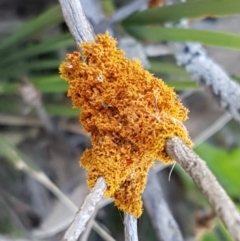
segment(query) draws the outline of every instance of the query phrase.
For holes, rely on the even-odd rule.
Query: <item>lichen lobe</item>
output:
[[[178,136],[188,145],[192,145],[187,132],[182,123],[187,117],[188,111],[178,99],[176,93],[161,80],[155,77],[143,68],[138,60],[130,60],[125,57],[124,52],[116,48],[116,41],[107,34],[98,35],[95,43],[82,43],[83,57],[78,51],[67,55],[67,61],[60,65],[61,77],[67,80],[69,84],[68,96],[72,97],[73,107],[81,107],[81,122],[86,131],[91,133],[92,148],[84,152],[79,164],[88,170],[88,184],[92,189],[98,177],[103,176],[107,182],[108,188],[105,195],[114,199],[115,203],[119,209],[139,217],[142,212],[142,206],[141,195],[145,187],[147,174],[155,159],[168,163],[173,161],[164,151],[166,139]],[[85,59],[83,63],[79,58]]]

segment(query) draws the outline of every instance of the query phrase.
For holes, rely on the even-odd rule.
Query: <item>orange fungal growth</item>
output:
[[[192,145],[187,132],[182,123],[187,117],[188,111],[178,99],[176,93],[161,80],[155,77],[143,68],[138,60],[130,60],[125,57],[124,52],[116,48],[117,42],[106,33],[97,36],[95,43],[81,43],[82,54],[75,52],[66,56],[67,61],[61,64],[60,69],[61,77],[69,82],[68,94],[72,99],[73,107],[81,107],[81,122],[86,131],[91,133],[92,143],[92,148],[84,152],[79,164],[88,170],[88,185],[92,188],[97,180],[101,175],[105,179],[108,187],[104,195],[113,198],[118,208],[137,217],[141,216],[142,210],[141,195],[144,189],[149,168],[154,164],[154,160],[158,159],[165,163],[171,163],[172,161],[165,151],[165,140],[178,135],[188,146]]]

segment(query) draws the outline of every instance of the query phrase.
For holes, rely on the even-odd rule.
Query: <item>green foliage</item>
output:
[[[187,41],[198,42],[202,44],[212,46],[233,49],[240,49],[240,35],[223,33],[221,32],[216,32],[205,30],[188,29],[174,28],[166,28],[158,26],[126,26],[126,30],[135,37],[140,40],[149,41],[154,41],[154,42],[163,40],[170,41],[174,41],[185,42]]]
[[[65,105],[49,104],[45,106],[45,107],[48,113],[53,116],[57,116],[70,117],[74,117],[78,118],[80,114],[80,110],[79,109],[75,109],[73,108],[69,105]]]
[[[1,157],[5,157],[8,162],[17,169],[23,170],[30,169],[34,171],[39,171],[38,167],[33,163],[28,160],[25,160],[15,147],[8,143],[2,135],[0,135],[0,155]]]
[[[67,83],[64,81],[60,79],[59,75],[55,75],[53,76],[49,76],[34,78],[34,76],[31,80],[39,90],[43,93],[65,93],[67,90]],[[19,85],[18,83],[0,83],[0,94],[13,94],[17,92]]]
[[[236,0],[191,0],[193,1],[188,1],[184,3],[180,3],[160,8],[156,8],[137,13],[131,16],[123,22],[126,25],[135,25],[144,24],[142,25],[151,24],[158,24],[167,22],[176,21],[183,18],[185,19],[190,18],[190,19],[194,18],[217,17],[225,16],[229,15],[240,14],[240,6]]]
[[[0,43],[0,55],[2,56],[0,60],[0,109],[1,113],[19,114],[19,98],[16,98],[20,80],[26,76],[38,89],[43,94],[45,107],[50,116],[74,117],[78,118],[80,110],[72,108],[70,103],[64,101],[67,89],[67,83],[59,78],[58,67],[63,58],[62,53],[68,52],[69,48],[73,48],[75,44],[69,33],[59,33],[57,30],[53,35],[46,34],[46,30],[61,23],[63,19],[60,7],[57,5],[50,8],[40,15],[26,23]],[[164,28],[162,24],[183,18],[196,20],[208,17],[222,17],[236,14],[240,14],[240,4],[235,0],[192,0],[187,2],[143,11],[135,14],[131,16],[123,22],[124,28],[134,37],[142,41],[154,42],[167,41],[196,41],[206,45],[230,49],[240,49],[240,35],[227,33],[202,30],[190,29]],[[208,165],[227,192],[233,199],[240,198],[239,188],[240,184],[240,149],[236,149],[229,151],[224,150],[205,143],[194,149],[206,161]],[[175,88],[175,90],[199,90],[200,88],[191,78],[183,68],[178,67],[172,58],[170,62],[167,55],[158,60],[150,61],[150,71],[157,75],[162,76],[168,85]],[[25,161],[14,147],[10,145],[0,136],[0,155],[5,157],[7,161],[16,167],[20,167],[24,165],[38,172],[38,168]],[[213,232],[206,234],[201,241],[213,241],[217,240],[230,241],[231,239],[219,222]],[[192,181],[178,169],[181,174],[185,182],[189,195],[195,195],[194,200],[199,203],[204,204],[203,197],[198,197],[199,193]],[[114,7],[111,0],[103,0],[104,11],[109,15],[114,12]],[[8,219],[0,219],[0,232],[9,232],[11,227]],[[234,75],[234,77],[240,81],[240,77]]]
[[[240,148],[228,151],[211,146],[211,145],[204,144],[195,149],[195,150],[206,162],[226,191],[233,199],[239,199],[240,197],[239,189],[240,181],[239,170],[240,172]],[[201,241],[215,241],[213,240],[220,241],[231,241],[232,239],[226,230],[223,226],[219,221],[218,224],[214,231],[206,235]]]
[[[240,182],[240,178],[239,174],[240,170],[240,149],[238,148],[230,150],[225,150],[221,148],[211,145],[213,144],[204,143],[194,149],[197,154],[204,160],[205,160],[209,168],[213,172],[217,179],[226,191],[230,197],[234,200],[239,200],[240,196],[239,188]],[[194,203],[198,203],[198,205],[204,206],[208,206],[206,200],[200,191],[196,187],[192,180],[189,176],[185,174],[184,170],[178,166],[176,168],[178,173],[180,174],[187,190],[188,196]],[[220,221],[217,221],[215,228],[211,231],[207,232],[201,240],[202,241],[232,241],[230,236]]]
[[[172,81],[172,80],[170,81],[166,81],[166,84],[171,87],[175,87],[173,88],[177,91],[178,90],[199,90],[200,88],[197,84],[196,82],[190,80],[186,81],[181,80],[177,81]]]
[[[115,12],[115,8],[113,4],[113,1],[111,0],[103,0],[100,2],[103,10],[106,16],[110,16],[111,15]]]
[[[217,225],[212,232],[209,232],[205,234],[201,240],[202,241],[232,241],[232,239],[226,230],[221,222],[217,222]]]
[[[2,42],[0,44],[0,51],[2,52],[8,48],[9,48],[20,42],[24,40],[30,36],[43,30],[50,27],[50,26],[55,25],[63,21],[62,13],[61,12],[60,7],[57,5],[53,7],[46,11],[42,14],[34,19],[30,21],[25,24]]]
[[[2,233],[3,234],[12,232],[13,228],[14,228],[11,220],[9,217],[1,217],[0,220],[0,233]]]
[[[63,49],[72,48],[76,45],[75,44],[69,33],[58,33],[48,36],[44,34],[49,27],[56,25],[62,22],[63,20],[62,14],[59,6],[57,4],[34,19],[27,22],[16,31],[0,43],[0,54],[6,58],[0,58],[0,65],[1,69],[0,76],[0,95],[12,95],[18,93],[18,90],[21,79],[26,76],[39,90],[42,94],[64,94],[67,90],[67,83],[59,78],[58,67],[61,61],[58,52]],[[45,103],[45,106],[50,115],[69,116],[77,116],[79,111],[71,109],[70,104],[69,106],[50,103]],[[18,106],[14,102],[4,104],[4,100],[1,101],[0,111],[4,111],[5,107],[9,108],[8,113],[12,108],[12,115],[17,110]],[[51,57],[40,57],[44,55]],[[25,46],[24,48],[20,47],[21,45]],[[36,42],[36,36],[38,37]]]
[[[224,150],[205,143],[195,148],[196,153],[198,153],[202,159],[206,161],[208,165],[215,175],[219,181],[223,186],[227,192],[231,197],[235,197],[239,198],[240,196],[239,190],[240,182],[240,161],[239,163],[240,157],[240,148],[229,151]]]
[[[74,46],[74,42],[69,34],[63,34],[55,36],[54,36],[49,39],[44,40],[37,44],[31,45],[28,47],[22,50],[17,51],[17,52],[12,55],[10,55],[0,61],[0,66],[8,64],[8,65],[13,63],[14,62],[21,61],[26,58],[49,52],[52,52],[58,50],[62,48],[72,47]]]
[[[185,78],[189,78],[189,74],[181,67],[175,65],[177,64],[162,62],[164,61],[158,61],[154,60],[156,61],[150,61],[150,67],[149,71],[151,72],[158,73],[168,74],[182,76]]]

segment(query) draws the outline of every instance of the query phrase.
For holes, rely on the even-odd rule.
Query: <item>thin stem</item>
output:
[[[83,42],[94,42],[95,40],[95,35],[91,26],[87,19],[83,10],[81,4],[80,0],[59,0],[64,18],[68,26],[70,31],[74,38],[77,44],[78,45]]]
[[[69,228],[66,232],[64,236],[63,240],[70,241],[76,241],[84,230],[85,230],[87,222],[88,222],[94,211],[98,202],[100,201],[107,187],[105,180],[101,177],[99,178],[98,178],[96,183],[94,187],[91,191],[86,197],[83,203]]]
[[[38,116],[42,124],[46,131],[50,132],[48,133],[52,133],[54,132],[54,128],[53,124],[44,107],[42,102],[41,95],[41,94],[37,88],[26,78],[23,79],[23,84],[19,86],[19,91],[22,97],[22,98],[26,104],[32,107],[36,110]]]
[[[220,65],[209,57],[206,51],[202,45],[198,43],[193,43],[187,42],[185,43],[177,43],[173,44],[174,48],[174,54],[178,64],[184,66],[187,72],[193,76],[193,79],[197,81],[201,84],[210,89],[213,95],[218,101],[223,109],[227,109],[234,119],[240,122],[240,87],[239,83],[232,79]],[[176,25],[181,28],[189,28],[189,21],[185,19],[181,19]],[[176,2],[186,2],[186,0],[179,0]],[[168,1],[165,2],[168,3]]]
[[[198,187],[199,187],[206,197],[208,201],[218,217],[222,220],[225,226],[229,232],[235,239],[235,240],[240,241],[240,215],[235,206],[225,191],[216,179],[216,178],[209,169],[204,161],[192,150],[185,145],[182,140],[177,137],[175,137],[166,141],[166,151],[168,155],[181,165],[181,166],[192,178]]]
[[[232,115],[230,113],[226,112],[218,119],[216,121],[203,131],[195,138],[194,137],[194,142],[195,146],[197,146],[201,144],[212,136],[224,126],[231,120],[232,120]]]
[[[134,216],[130,215],[132,214],[124,213],[124,229],[125,237],[125,241],[138,241],[137,226],[137,220]]]
[[[95,35],[93,31],[92,27],[88,21],[82,8],[80,0],[59,0],[63,14],[65,20],[68,26],[70,31],[74,38],[78,46],[82,42],[95,42]],[[77,240],[80,235],[84,230],[87,223],[94,211],[97,203],[102,198],[103,194],[107,187],[104,178],[99,178],[96,183],[95,187],[91,191],[91,192],[86,198],[78,213],[77,213],[73,222],[65,234],[64,239],[70,241]],[[94,227],[99,229],[96,223],[94,221]]]
[[[125,19],[131,15],[135,12],[140,10],[142,7],[148,3],[148,0],[134,0],[125,5],[116,11],[110,19],[111,23],[114,23],[119,22]]]
[[[160,185],[155,172],[156,171],[151,168],[148,177],[147,185],[143,195],[144,205],[151,219],[153,225],[155,229],[158,239],[164,241],[182,241],[184,240],[180,230],[172,214],[164,197],[163,191]]]

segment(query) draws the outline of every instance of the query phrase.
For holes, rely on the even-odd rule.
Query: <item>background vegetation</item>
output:
[[[66,95],[67,83],[59,78],[58,67],[67,52],[73,51],[76,47],[63,20],[57,1],[0,1],[0,17],[0,157],[0,234],[12,236],[16,239],[21,238],[51,240],[59,240],[66,225],[66,221],[72,218],[74,207],[67,196],[78,206],[87,192],[85,181],[85,172],[78,167],[78,159],[85,148],[90,147],[89,135],[83,131],[78,121],[80,110],[72,109],[71,104]],[[140,12],[118,22],[108,21],[125,1],[99,0],[99,16],[104,16],[97,22],[90,18],[96,32],[102,32],[108,28],[120,41],[130,37],[135,41],[130,47],[134,53],[130,56],[142,57],[150,71],[161,78],[178,92],[185,105],[190,109],[190,117],[186,124],[191,136],[196,142],[195,150],[207,163],[227,192],[240,208],[240,132],[239,123],[226,116],[209,93],[192,80],[185,70],[177,65],[168,42],[173,41],[195,41],[211,47],[208,52],[217,58],[236,80],[240,80],[239,62],[240,38],[240,28],[236,26],[239,20],[240,6],[235,0],[192,0],[182,5],[178,4],[167,7],[160,7]],[[159,179],[168,203],[183,233],[186,240],[231,240],[221,224],[216,220],[204,198],[192,182],[177,165],[168,181],[170,167],[164,168],[159,174]],[[106,230],[117,240],[123,240],[122,214],[111,204],[105,202],[99,210],[96,219],[100,226]],[[157,239],[146,211],[139,221],[139,240],[157,240]],[[164,23],[176,21],[183,18],[191,19],[192,29],[167,28]],[[26,86],[30,86],[30,92],[38,104],[29,103],[24,96],[29,95],[22,91]],[[95,228],[91,232],[88,240],[102,240]],[[86,11],[91,17],[91,7],[85,5]],[[129,48],[123,41],[122,46],[124,50]],[[51,129],[48,128],[49,117],[51,122]]]

